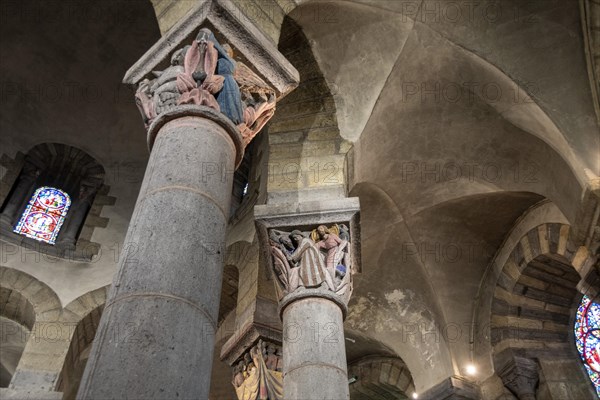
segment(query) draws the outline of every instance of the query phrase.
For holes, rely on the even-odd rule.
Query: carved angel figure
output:
[[[220,112],[220,108],[214,96],[217,93],[222,89],[224,79],[222,76],[215,74],[217,63],[218,53],[215,47],[215,41],[211,40],[213,36],[211,32],[207,29],[201,29],[198,35],[190,47],[186,51],[184,59],[184,71],[177,76],[177,87],[181,95],[177,104],[192,104],[208,106]]]
[[[210,107],[226,115],[239,129],[246,146],[274,115],[276,99],[275,91],[243,63],[234,61],[232,48],[226,44],[222,46],[210,30],[203,28],[191,44],[175,52],[172,57],[170,66],[164,71],[153,72],[155,80],[144,79],[139,85],[136,94],[136,102],[147,128],[158,115],[178,105],[192,104]]]
[[[325,281],[330,291],[335,289],[332,276],[325,270],[324,260],[318,249],[313,241],[305,236],[298,229],[291,232],[290,236],[295,247],[294,251],[288,258],[289,261],[298,263],[301,285],[308,288],[320,286]]]
[[[239,400],[279,400],[283,399],[283,380],[282,373],[271,368],[267,364],[268,357],[267,344],[260,340],[257,344],[251,348],[249,352],[245,354],[242,366],[237,366],[234,370],[234,374],[233,383]],[[240,380],[239,369],[245,369],[251,371]],[[270,364],[277,363],[278,360],[271,360]],[[273,348],[273,345],[268,346]]]
[[[349,237],[347,229],[343,230],[337,224],[329,228],[322,225],[312,231],[309,236],[297,230],[287,233],[274,230],[270,232],[270,240],[273,270],[277,279],[276,289],[279,299],[301,287],[310,288],[322,287],[337,294],[349,297],[351,290],[351,267],[349,249],[349,241],[345,238]],[[340,231],[344,234],[344,240],[337,235]]]
[[[273,262],[273,268],[277,279],[279,283],[276,287],[279,297],[281,297],[295,290],[299,284],[299,270],[294,262],[290,263],[289,258],[295,249],[289,236],[284,234],[277,234],[275,231],[271,232],[270,243]]]

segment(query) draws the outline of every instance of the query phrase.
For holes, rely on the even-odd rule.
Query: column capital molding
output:
[[[536,390],[539,379],[539,367],[535,360],[529,358],[518,356],[512,349],[507,349],[496,356],[495,367],[498,376],[501,378],[504,385],[521,400],[535,399]]]
[[[267,263],[267,269],[272,272],[279,301],[279,313],[282,318],[285,307],[293,302],[308,297],[326,298],[339,305],[345,317],[347,305],[352,292],[352,275],[361,271],[360,248],[360,231],[359,227],[360,205],[358,197],[342,199],[291,204],[263,205],[255,207],[255,223],[260,244],[262,260]]]
[[[137,88],[135,99],[147,129],[162,114],[181,105],[191,104],[213,108],[230,119],[240,132],[245,148],[274,115],[277,102],[299,85],[299,73],[278,50],[275,45],[237,6],[232,0],[198,0],[196,5],[132,66],[122,81]]]
[[[300,287],[295,291],[284,296],[280,301],[278,309],[279,315],[283,320],[283,314],[286,307],[297,301],[308,298],[314,299],[315,298],[322,298],[336,303],[340,308],[342,312],[342,318],[344,321],[348,310],[347,303],[342,296],[340,296],[327,289],[321,287],[317,288],[308,288]]]
[[[250,65],[252,69],[260,75],[276,90],[278,99],[284,96],[298,86],[299,80],[299,73],[279,51],[275,45],[242,11],[232,0],[198,0],[193,8],[177,23],[128,70],[123,79],[123,83],[131,85],[137,85],[145,78],[149,77],[153,70],[161,69],[167,65],[172,54],[181,47],[188,44],[199,28],[206,27],[213,30],[217,38],[230,44]]]
[[[170,62],[162,71],[147,71],[142,79],[137,84],[137,90],[135,94],[136,103],[147,129],[162,115],[182,105],[206,106],[215,110],[228,118],[240,132],[244,148],[252,140],[274,115],[277,100],[294,86],[287,85],[283,93],[272,82],[266,83],[260,72],[262,65],[246,65],[247,60],[235,56],[235,52],[228,42],[229,38],[218,39],[216,34],[204,25],[193,38],[171,53]]]
[[[260,340],[266,340],[280,345],[282,341],[282,335],[281,330],[253,321],[240,329],[235,331],[233,335],[229,338],[223,346],[220,353],[220,360],[225,362],[231,366],[236,362],[254,345]]]

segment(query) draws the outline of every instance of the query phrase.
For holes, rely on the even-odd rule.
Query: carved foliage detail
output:
[[[251,348],[233,368],[233,377],[232,382],[239,400],[278,400],[283,399],[283,387],[281,347],[277,345],[260,340],[257,344]]]
[[[154,71],[155,79],[144,79],[139,85],[135,96],[136,102],[147,128],[158,115],[179,105],[192,104],[209,107],[224,114],[237,126],[246,146],[274,115],[276,102],[275,91],[246,65],[233,59],[233,52],[229,44],[221,45],[210,30],[203,28],[191,44],[176,51],[171,58],[171,65],[163,71]]]
[[[276,278],[276,289],[280,299],[286,295],[302,288],[322,288],[338,295],[347,303],[352,291],[352,261],[350,255],[350,243],[349,230],[345,224],[335,225],[328,227],[321,225],[309,232],[302,232],[298,230],[287,232],[271,230],[269,234],[269,241],[272,259],[272,265]]]

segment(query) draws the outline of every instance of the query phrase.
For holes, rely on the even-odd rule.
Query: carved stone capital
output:
[[[329,298],[339,304],[344,312],[352,292],[352,275],[360,271],[359,198],[348,198],[342,200],[314,202],[293,205],[268,205],[255,207],[256,226],[259,237],[263,259],[268,265],[268,270],[271,271],[280,303],[280,312],[291,302],[306,297],[322,297]]]
[[[479,387],[474,383],[465,379],[465,378],[458,376],[451,376],[423,393],[419,394],[419,399],[428,400],[450,400],[459,399],[461,400],[480,399],[481,395]]]
[[[156,119],[180,106],[189,104],[213,109],[227,117],[239,130],[243,139],[243,145],[246,146],[274,115],[277,92],[242,62],[233,60],[233,51],[229,45],[221,45],[210,30],[202,28],[191,42],[173,53],[169,67],[162,71],[153,71],[154,77],[144,79],[137,85],[136,102],[148,129]]]
[[[260,339],[237,359],[232,365],[232,382],[239,400],[257,400],[262,399],[279,400],[283,399],[283,380],[282,369],[283,365],[281,344],[271,341]]]
[[[518,356],[509,351],[502,353],[496,357],[496,370],[498,375],[502,380],[506,388],[507,388],[521,400],[531,400],[536,398],[535,395],[539,378],[538,365],[534,360],[527,358]]]
[[[299,74],[274,45],[239,9],[232,0],[199,0],[194,8],[165,34],[156,44],[129,69],[124,78],[124,83],[137,87],[136,101],[147,128],[163,113],[181,105],[188,104],[210,107],[226,116],[240,130],[245,147],[274,115],[276,102],[296,87],[299,82]]]

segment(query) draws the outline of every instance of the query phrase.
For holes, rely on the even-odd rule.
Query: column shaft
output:
[[[349,391],[346,361],[342,311],[339,305],[329,299],[320,297],[306,297],[290,303],[283,311],[283,323],[284,327],[283,346],[284,399],[289,400],[344,400],[349,399]]]
[[[236,148],[225,125],[197,115],[171,119],[158,129],[140,193],[128,230],[118,268],[77,398],[85,399],[138,398],[145,399],[208,398],[222,276],[222,256],[232,185]]]

